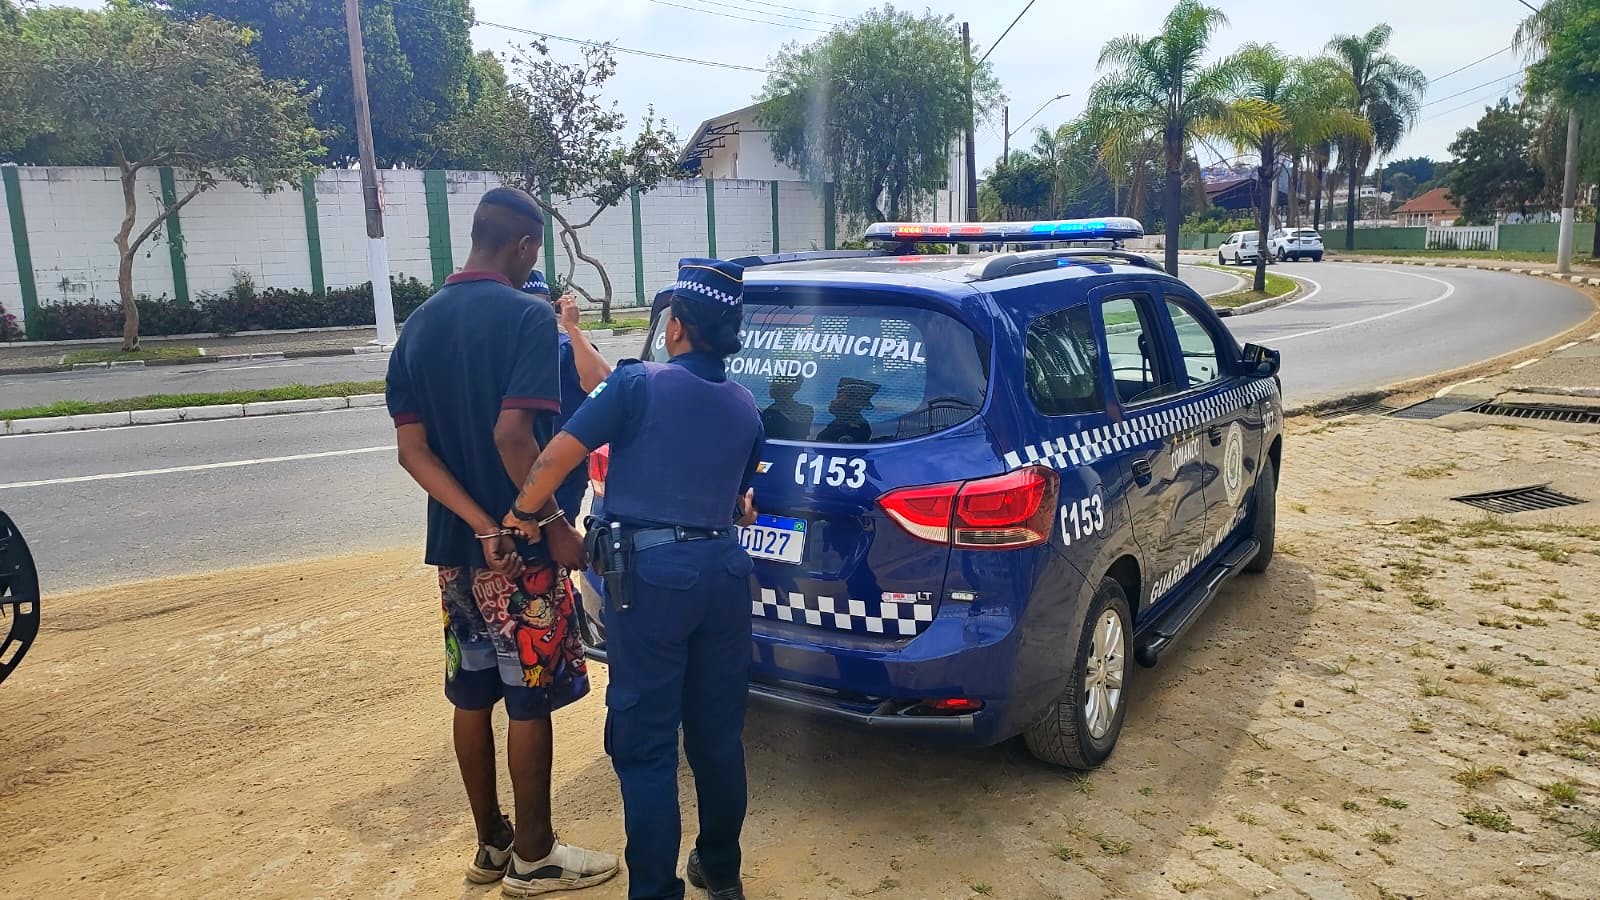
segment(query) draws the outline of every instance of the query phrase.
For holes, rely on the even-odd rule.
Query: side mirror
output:
[[[1242,360],[1243,366],[1247,373],[1253,374],[1258,377],[1270,377],[1278,374],[1281,367],[1281,356],[1279,351],[1251,343],[1244,346],[1242,354]]]

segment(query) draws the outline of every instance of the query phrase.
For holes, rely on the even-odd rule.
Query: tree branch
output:
[[[150,235],[168,219],[208,187],[206,182],[200,181],[183,197],[175,204],[167,208],[141,231],[128,248],[130,252],[136,251]]]

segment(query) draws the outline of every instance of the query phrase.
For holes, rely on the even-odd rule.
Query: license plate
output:
[[[806,521],[798,519],[759,514],[755,524],[740,528],[740,543],[751,557],[798,564],[802,561],[806,534]]]

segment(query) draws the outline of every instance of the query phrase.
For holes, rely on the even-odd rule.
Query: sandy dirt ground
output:
[[[1540,481],[1600,501],[1600,437],[1594,429],[1477,427],[1365,418],[1292,424],[1280,493],[1280,554],[1267,576],[1240,578],[1158,669],[1137,671],[1123,741],[1106,767],[1083,777],[1035,763],[1015,744],[955,753],[755,710],[747,733],[752,803],[746,843],[748,888],[759,898],[1420,897],[1459,898],[1596,897],[1600,869],[1600,502],[1497,519],[1445,499],[1461,492]],[[211,574],[46,598],[42,639],[0,694],[0,892],[5,897],[480,897],[460,874],[473,842],[448,740],[434,578],[413,549]],[[555,797],[563,836],[583,845],[621,850],[620,797],[601,744],[603,667],[595,666],[596,693],[559,715]],[[583,896],[623,897],[621,878]],[[693,798],[685,774],[684,811],[692,835]]]

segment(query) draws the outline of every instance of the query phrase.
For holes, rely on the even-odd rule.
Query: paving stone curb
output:
[[[385,406],[385,394],[376,393],[350,396],[280,401],[269,401],[247,404],[226,404],[151,410],[23,419],[0,421],[0,435],[41,434],[102,429],[134,425],[168,424],[180,422],[263,416],[346,409],[375,408]]]

